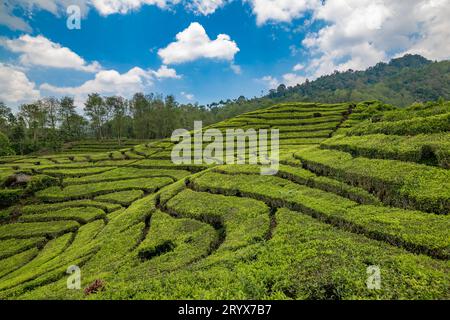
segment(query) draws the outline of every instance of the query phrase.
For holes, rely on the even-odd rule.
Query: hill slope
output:
[[[174,165],[170,159],[174,143],[164,140],[117,151],[89,155],[59,155],[37,158],[0,158],[2,220],[0,232],[0,299],[22,298],[173,299],[375,299],[448,299],[450,242],[450,184],[449,158],[450,104],[431,104],[400,109],[373,102],[356,105],[346,103],[333,105],[288,103],[245,114],[209,127],[223,131],[231,129],[279,129],[281,164],[276,176],[262,176],[258,165]],[[81,290],[68,290],[66,269],[73,264],[81,267]],[[379,267],[382,279],[381,288],[373,291],[367,287],[368,271]],[[245,159],[251,156],[247,153],[239,156]]]
[[[326,103],[333,103],[351,101],[378,100],[398,106],[405,106],[417,102],[437,100],[441,97],[445,99],[450,99],[450,61],[432,62],[418,55],[407,55],[401,58],[394,59],[388,63],[380,63],[364,71],[357,71],[337,72],[300,85],[272,93],[269,97],[288,99],[294,101],[318,101]]]

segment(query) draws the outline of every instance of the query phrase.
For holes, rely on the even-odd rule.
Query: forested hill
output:
[[[432,62],[419,55],[406,55],[401,58],[394,59],[388,63],[380,63],[364,71],[357,71],[349,70],[345,72],[336,72],[331,75],[323,76],[314,81],[310,81],[294,87],[286,88],[283,84],[276,90],[272,90],[266,98],[297,101],[313,101],[334,103],[348,101],[377,100],[399,106],[405,106],[417,102],[436,100],[440,98],[450,99],[450,61]]]

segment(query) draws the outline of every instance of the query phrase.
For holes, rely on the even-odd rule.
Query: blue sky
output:
[[[198,102],[202,104],[243,95],[247,97],[257,96],[280,83],[292,85],[338,70],[361,69],[405,53],[418,53],[435,60],[449,59],[450,54],[448,17],[450,4],[448,0],[383,1],[379,0],[329,0],[324,2],[317,0],[121,0],[0,0],[0,99],[13,106],[49,95],[73,95],[81,106],[88,92],[95,91],[105,95],[119,94],[129,96],[138,91],[174,94],[181,102]],[[70,4],[77,4],[82,14],[80,30],[69,30],[66,25],[67,18],[66,9]]]

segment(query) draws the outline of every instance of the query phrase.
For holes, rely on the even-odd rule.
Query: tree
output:
[[[22,155],[28,150],[25,150],[26,141],[26,125],[24,120],[22,116],[19,115],[12,124],[12,126],[10,136],[12,146],[16,152]]]
[[[61,129],[65,136],[66,140],[73,139],[75,133],[74,130],[74,125],[73,121],[74,117],[77,113],[76,112],[73,98],[66,96],[61,99],[58,113],[58,117],[61,124]]]
[[[57,99],[53,97],[49,97],[44,99],[40,101],[41,105],[41,107],[45,113],[48,124],[52,130],[55,130],[57,125],[58,116],[60,107],[60,101]]]
[[[127,112],[128,107],[127,102],[123,97],[115,96],[105,98],[105,103],[107,107],[111,112],[113,116],[113,128],[116,134],[118,142],[120,146],[124,130],[125,119]]]
[[[37,144],[38,136],[41,130],[45,127],[46,119],[46,115],[45,111],[40,103],[36,102],[37,103],[25,104],[20,106],[20,111],[19,113],[25,122],[28,129],[30,130],[33,143],[36,145]]]
[[[151,119],[150,110],[150,101],[154,97],[151,95],[146,97],[143,93],[136,93],[130,102],[130,110],[132,114],[133,118],[133,122],[134,134],[136,138],[143,139],[150,139],[150,123]]]
[[[108,113],[106,108],[102,97],[98,93],[88,94],[88,98],[85,104],[84,110],[86,114],[90,119],[96,135],[99,139],[103,140],[104,138],[103,132],[102,128]]]
[[[10,116],[11,118],[12,112],[11,114],[11,109],[7,107],[4,103],[0,101],[0,131],[1,131],[5,133],[7,132],[9,121]]]
[[[277,93],[282,96],[283,95],[285,94],[287,89],[286,85],[282,84],[280,84],[277,89]]]

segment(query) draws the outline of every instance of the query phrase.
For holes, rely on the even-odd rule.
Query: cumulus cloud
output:
[[[7,104],[11,104],[16,105],[21,103],[25,103],[40,98],[40,91],[36,87],[34,82],[30,81],[26,75],[23,71],[16,67],[0,63],[0,100]]]
[[[133,94],[144,90],[152,85],[153,71],[147,71],[137,67],[134,67],[127,72],[122,74],[115,70],[103,70],[97,73],[94,79],[87,81],[81,85],[76,87],[58,87],[45,83],[40,86],[40,89],[56,94],[63,95],[68,95],[75,96],[78,101],[84,100],[87,95],[94,92],[105,95],[120,95],[125,97],[129,97]]]
[[[208,59],[215,59],[233,61],[235,54],[240,51],[237,45],[227,34],[219,34],[215,40],[211,40],[208,36],[205,30],[201,24],[194,22],[186,29],[176,35],[176,41],[171,43],[165,48],[159,50],[158,54],[162,59],[164,64],[178,64],[192,61],[203,58]]]
[[[262,78],[258,80],[262,82],[267,86],[268,89],[273,89],[278,87],[280,83],[277,79],[271,76],[265,76]]]
[[[306,80],[306,78],[297,74],[293,73],[288,73],[283,75],[283,83],[287,86],[296,86],[297,84],[301,84],[305,82]]]
[[[205,15],[209,15],[213,13],[219,8],[223,6],[224,6],[227,1],[223,0],[191,0],[193,1],[188,2],[187,7],[195,12],[199,14]]]
[[[101,15],[109,15],[118,13],[121,14],[125,14],[133,10],[138,10],[141,6],[146,5],[155,5],[163,9],[168,7],[171,5],[175,5],[181,2],[181,0],[92,0],[92,4],[97,10]]]
[[[313,59],[306,70],[313,78],[336,70],[343,71],[349,69],[360,70],[389,59],[394,55],[402,55],[406,53],[419,53],[428,58],[440,60],[450,58],[450,21],[448,17],[450,13],[449,0],[420,0],[398,1],[364,0],[329,0],[314,10],[314,19],[327,22],[327,26],[314,33],[308,35],[302,43],[308,49]]]
[[[257,24],[262,25],[268,22],[291,22],[293,19],[302,17],[304,13],[319,6],[322,1],[314,0],[244,0],[252,6],[253,13],[256,15]]]
[[[95,62],[88,64],[85,60],[70,49],[53,42],[43,36],[39,35],[35,37],[28,35],[23,35],[16,39],[12,39],[0,38],[0,44],[12,52],[20,54],[19,59],[23,65],[40,66],[56,68],[62,68],[88,72],[97,72],[101,68],[98,62]]]
[[[152,71],[152,74],[158,78],[160,79],[165,78],[177,79],[181,79],[181,76],[177,74],[176,70],[172,68],[168,68],[166,65],[162,65],[157,71]]]

